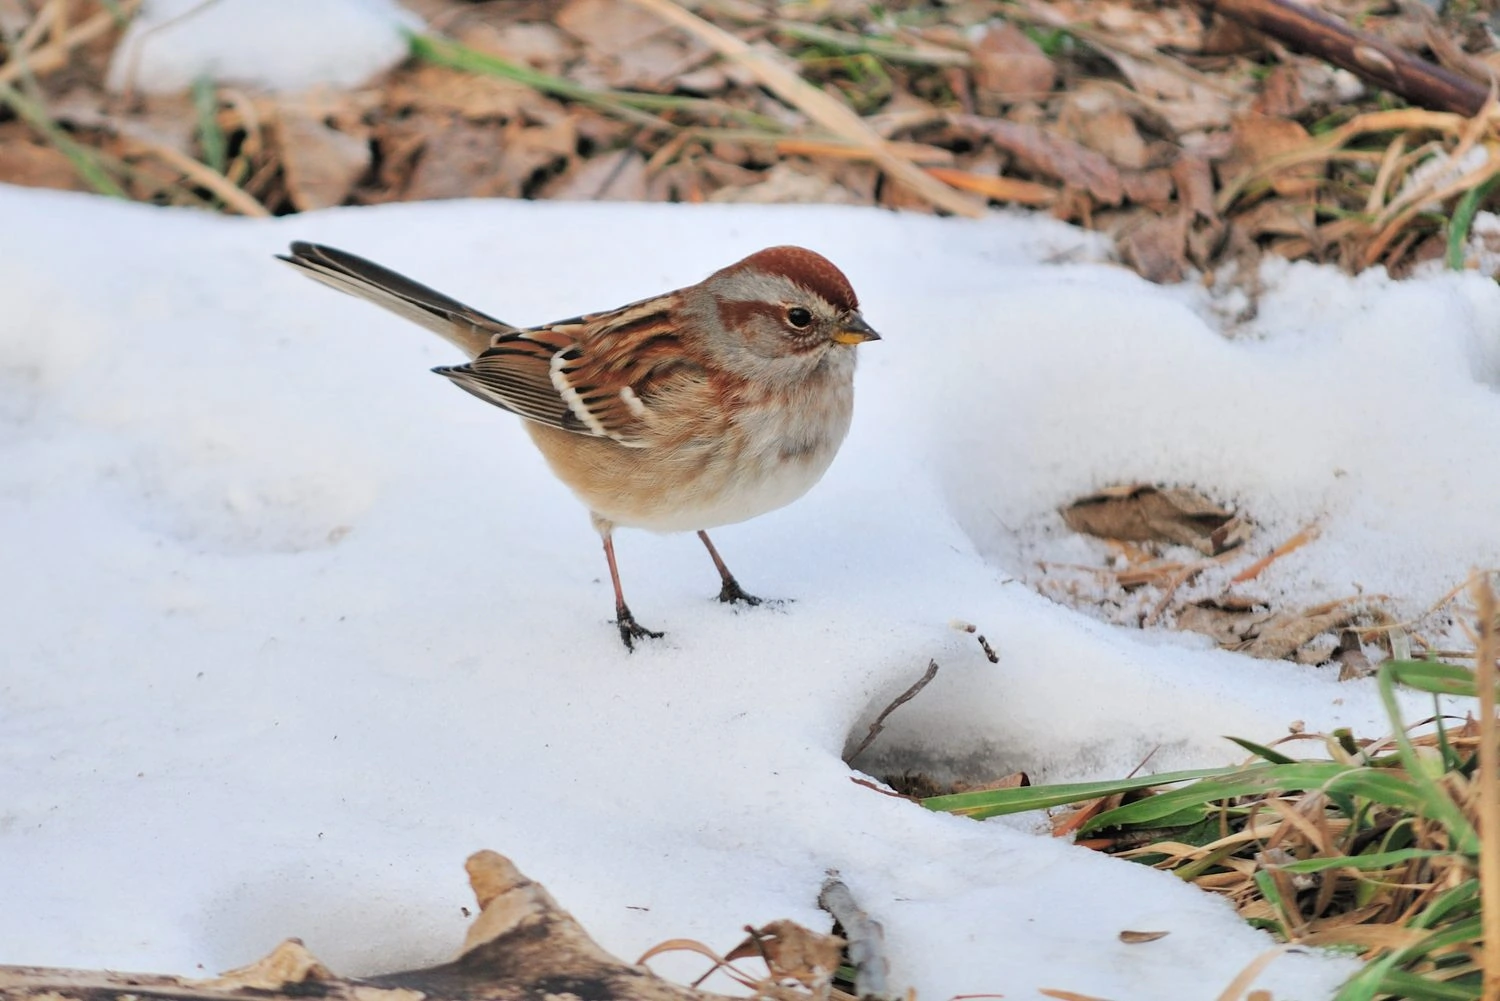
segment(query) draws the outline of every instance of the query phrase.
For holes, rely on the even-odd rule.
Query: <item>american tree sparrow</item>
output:
[[[662,636],[638,624],[624,600],[611,536],[616,525],[666,532],[696,530],[721,576],[720,602],[761,603],[739,587],[705,530],[745,520],[784,506],[810,490],[827,469],[851,426],[856,344],[880,338],[861,316],[854,291],[841,271],[818,253],[790,245],[763,249],[691,286],[612,310],[524,329],[509,325],[372,262],[334,248],[296,241],[283,259],[325,284],[383,306],[435,332],[465,352],[470,363],[434,369],[471,394],[518,415],[553,471],[589,508],[610,568],[620,637],[629,650],[637,638]]]

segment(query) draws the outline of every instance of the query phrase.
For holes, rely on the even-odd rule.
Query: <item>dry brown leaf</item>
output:
[[[1260,92],[1250,105],[1250,112],[1261,115],[1284,118],[1295,118],[1307,111],[1309,104],[1302,90],[1301,75],[1296,67],[1283,64],[1272,68],[1261,83]]]
[[[1179,283],[1186,278],[1189,266],[1187,259],[1189,220],[1188,213],[1180,208],[1163,214],[1145,213],[1117,238],[1117,244],[1125,261],[1147,280],[1163,284]]]
[[[1126,197],[1129,202],[1147,207],[1156,212],[1166,212],[1171,204],[1174,187],[1173,175],[1167,168],[1155,168],[1147,170],[1130,170],[1121,172],[1121,178]]]
[[[1340,666],[1339,681],[1357,680],[1369,677],[1376,673],[1376,669],[1364,652],[1357,633],[1351,630],[1346,630],[1340,636],[1339,643],[1332,660]]]
[[[640,8],[613,0],[569,0],[555,15],[555,24],[593,51],[608,56],[619,55],[637,47],[653,36],[662,32],[665,27],[661,21]]]
[[[286,103],[278,107],[277,130],[288,196],[299,211],[306,211],[342,205],[354,187],[370,168],[372,154],[367,136],[353,135],[333,129],[296,104]]]
[[[1125,944],[1140,944],[1160,940],[1171,933],[1167,931],[1140,931],[1122,930],[1119,934],[1119,940]]]
[[[973,63],[971,70],[974,86],[981,100],[988,99],[993,103],[1008,96],[1036,96],[1050,93],[1056,81],[1056,67],[1035,42],[1016,26],[1005,23],[987,26],[970,48]]]
[[[1249,114],[1234,118],[1231,129],[1233,144],[1228,158],[1220,165],[1222,182],[1229,183],[1244,175],[1258,172],[1266,161],[1306,147],[1311,139],[1304,127],[1293,120]],[[1311,162],[1283,168],[1271,175],[1271,187],[1274,192],[1285,197],[1306,197],[1316,191],[1322,168],[1317,162]]]
[[[759,182],[745,187],[723,187],[708,198],[711,202],[768,204],[777,203],[800,204],[861,204],[859,199],[828,178],[816,172],[800,168],[791,161],[782,161],[763,173]]]
[[[1120,100],[1108,89],[1084,86],[1068,93],[1064,98],[1057,119],[1057,128],[1086,146],[1102,154],[1118,167],[1129,170],[1142,170],[1150,164],[1150,153],[1136,126],[1134,119],[1122,109]]]
[[[1219,601],[1192,603],[1178,610],[1175,616],[1177,628],[1209,636],[1221,647],[1228,649],[1238,649],[1257,635],[1262,625],[1273,616],[1268,609],[1220,599]]]
[[[565,173],[544,185],[538,193],[539,197],[563,200],[644,201],[647,195],[646,160],[637,152],[630,149],[620,149],[610,153],[580,161]]]
[[[1242,517],[1189,488],[1160,488],[1147,483],[1112,487],[1077,500],[1061,512],[1065,522],[1075,531],[1103,538],[1135,542],[1152,542],[1188,545],[1208,555],[1216,555],[1242,543],[1248,535],[1247,524]]]
[[[1102,155],[1066,137],[1033,125],[962,115],[952,117],[954,124],[985,136],[998,148],[1013,155],[1028,171],[1045,175],[1087,192],[1097,202],[1104,205],[1119,205],[1125,195],[1118,169]]]
[[[1192,153],[1182,153],[1170,168],[1179,201],[1201,219],[1214,220],[1218,218],[1214,202],[1214,186],[1211,166],[1206,158]]]
[[[456,40],[465,46],[556,75],[577,56],[580,47],[577,41],[549,23],[515,22],[498,25],[480,22],[467,24],[456,34]]]
[[[388,93],[388,102],[392,107],[458,115],[473,120],[508,120],[519,116],[523,110],[544,100],[535,90],[517,82],[486,75],[459,71],[432,65],[423,65],[393,83]]]
[[[1322,663],[1330,659],[1337,645],[1336,631],[1353,623],[1357,613],[1356,608],[1347,605],[1311,615],[1297,611],[1285,611],[1276,613],[1259,628],[1257,635],[1241,648],[1246,654],[1263,659],[1282,659],[1293,657],[1304,663]]]
[[[39,144],[29,139],[0,139],[0,182],[29,187],[81,191],[90,190],[78,177],[66,155],[52,147]]]
[[[792,979],[814,990],[826,988],[840,965],[844,941],[840,938],[811,931],[791,921],[778,920],[756,929],[749,929],[750,935],[723,958],[729,962],[746,958],[759,958],[765,961],[775,979]]]
[[[454,119],[448,125],[426,134],[404,195],[409,200],[430,200],[476,196],[516,196],[520,194],[519,184],[497,182],[505,149],[499,130],[472,125]]]

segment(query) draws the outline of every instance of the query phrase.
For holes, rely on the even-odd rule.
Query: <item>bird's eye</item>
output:
[[[787,312],[787,321],[795,328],[806,328],[812,321],[812,313],[804,307],[791,307]]]

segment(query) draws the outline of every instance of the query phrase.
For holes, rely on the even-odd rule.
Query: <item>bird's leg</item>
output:
[[[761,604],[763,599],[750,594],[743,590],[720,556],[706,532],[700,530],[697,534],[707,549],[721,577],[722,585],[718,601],[728,603],[744,602],[752,606]]]
[[[660,638],[665,634],[647,629],[636,622],[624,599],[610,532],[603,530],[602,535],[604,550],[608,564],[615,596],[617,623],[622,641],[628,650],[633,652],[634,639],[645,638]]]

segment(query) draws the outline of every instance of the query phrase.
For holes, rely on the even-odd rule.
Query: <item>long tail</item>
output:
[[[313,278],[338,290],[375,303],[434,332],[464,351],[472,358],[489,348],[495,335],[514,332],[516,328],[382,266],[353,254],[331,247],[298,241],[291,244],[291,255],[276,255]]]

